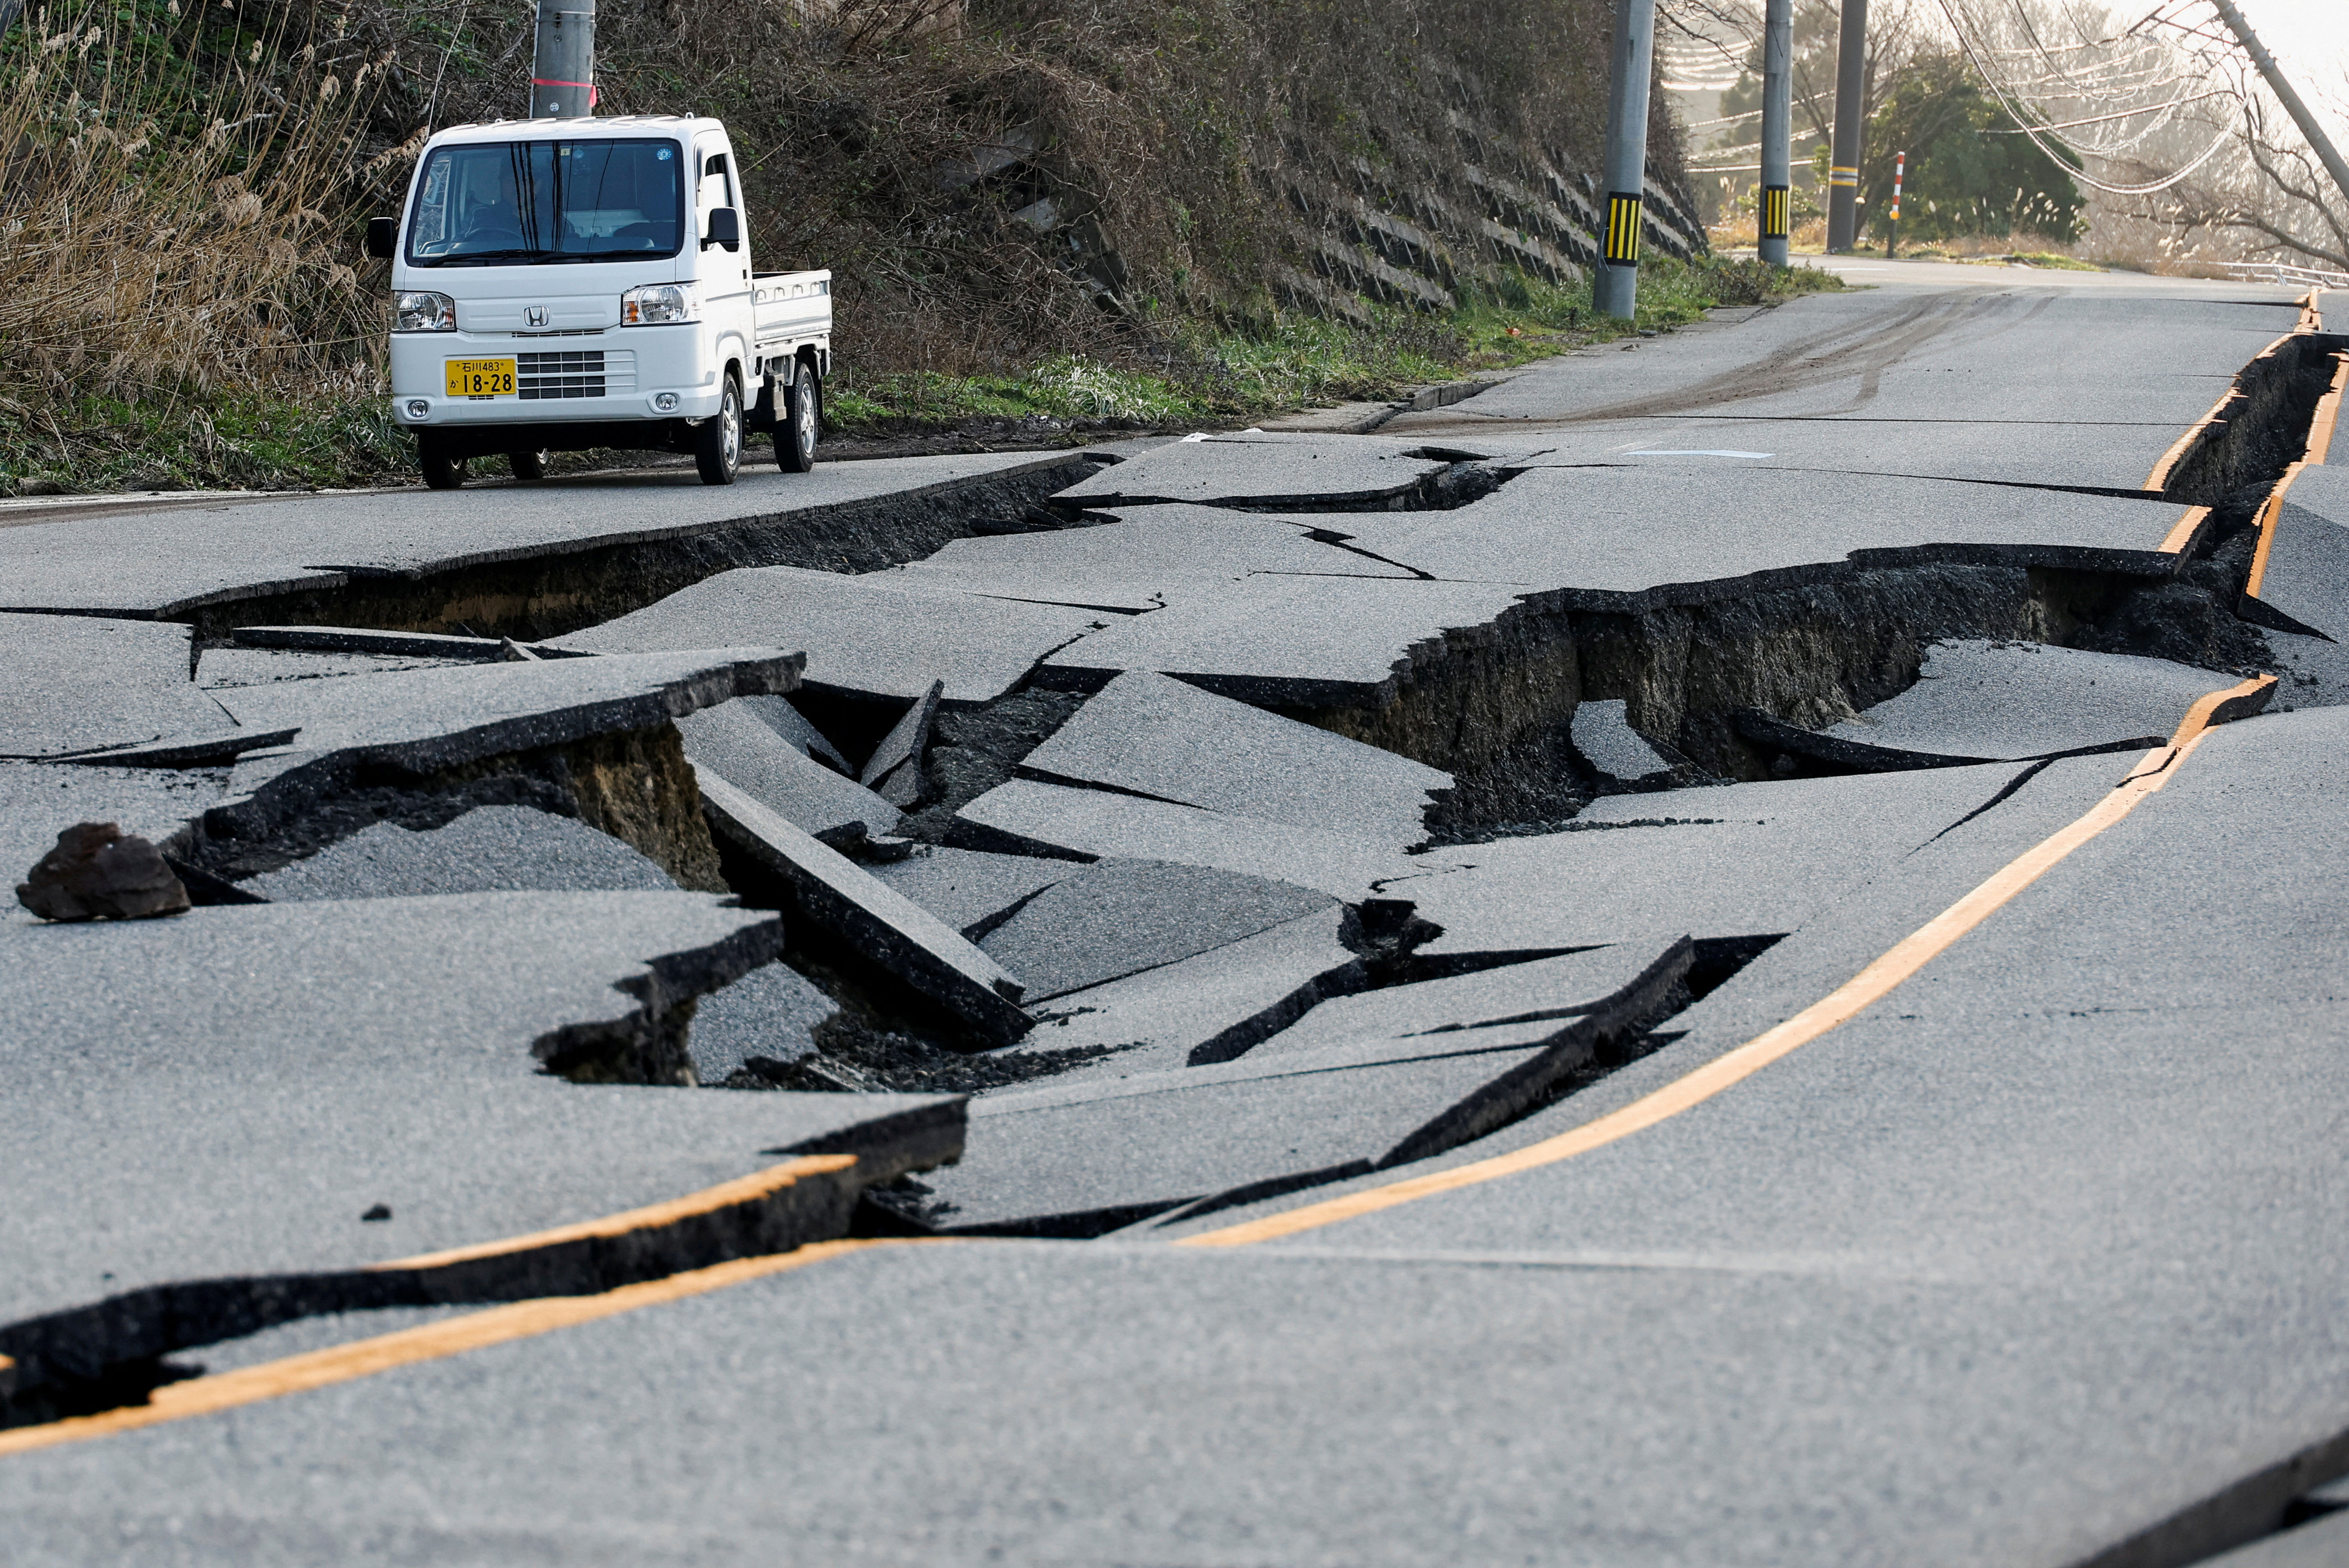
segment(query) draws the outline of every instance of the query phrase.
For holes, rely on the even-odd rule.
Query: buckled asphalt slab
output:
[[[1842,755],[1882,754],[1860,766],[1893,767],[2024,759],[2094,750],[2145,749],[2169,735],[2201,697],[2236,684],[2237,677],[2159,660],[2028,643],[1939,643],[1929,648],[1917,683],[1888,700],[1814,733],[1774,723],[1768,738],[1793,750],[1827,755],[1815,747],[1840,748]]]
[[[662,868],[620,841],[573,819],[523,806],[474,806],[441,827],[418,830],[389,822],[378,822],[304,859],[238,883],[241,892],[271,902],[405,897],[495,892],[672,891],[678,885]]]
[[[168,734],[207,738],[233,734],[238,723],[190,679],[194,662],[188,629],[114,619],[0,614],[0,654],[11,673],[0,697],[0,752],[17,758],[55,758],[158,740]]]
[[[1287,1026],[1328,996],[1348,994],[1369,983],[1361,956],[1341,939],[1347,911],[1333,905],[1203,954],[1060,997],[1037,1010],[1038,1028],[1015,1050],[1049,1050],[1107,1046],[1111,1054],[1063,1074],[1064,1082],[1171,1070],[1198,1060],[1225,1060],[1239,1055]]]
[[[1071,453],[1021,453],[914,459],[823,466],[809,474],[748,473],[732,488],[702,487],[690,472],[595,476],[537,485],[274,499],[85,516],[65,511],[0,531],[0,609],[57,611],[143,618],[181,618],[202,608],[299,591],[331,592],[366,576],[427,577],[498,562],[724,535],[744,528],[793,527],[815,536],[842,511],[883,500],[916,501],[972,485],[1075,464]]]
[[[1420,841],[1433,793],[1452,788],[1452,776],[1394,754],[1152,674],[1136,671],[1121,676],[1086,701],[1074,717],[1020,763],[1023,774],[1048,781],[1102,787],[1213,810],[1391,841],[1400,849]]]
[[[789,884],[795,915],[840,936],[860,955],[956,1016],[988,1043],[1004,1046],[1027,1032],[1032,1021],[1019,1006],[1020,982],[957,931],[718,776],[697,769],[705,810],[715,831]]]
[[[2349,640],[2349,469],[2313,465],[2295,473],[2259,560],[2259,581],[2252,593],[2263,604],[2280,611],[2308,628],[2335,641]]]
[[[686,716],[677,721],[685,752],[697,767],[714,773],[810,834],[831,843],[893,832],[903,817],[898,809],[843,773],[834,770],[789,742],[740,699]]]
[[[554,642],[557,647],[607,654],[695,649],[734,642],[738,634],[806,648],[809,664],[802,683],[812,691],[906,703],[918,699],[943,676],[946,703],[967,706],[1000,696],[1023,680],[1037,661],[1099,623],[1091,612],[923,587],[883,573],[851,576],[790,566],[723,572],[632,614]]]
[[[902,859],[866,867],[875,878],[976,942],[1036,894],[1081,870],[1085,862],[962,850],[943,846],[922,846]]]
[[[1842,890],[1891,865],[1996,799],[2024,776],[2022,766],[1996,765],[1919,772],[1778,781],[1603,797],[1584,810],[1571,830],[1464,846],[1443,852],[1452,864],[1397,890],[1443,932],[1419,951],[1430,956],[1561,949],[1611,942],[1619,932],[1667,925],[1704,937],[1776,934],[1793,931]],[[1835,867],[1834,878],[1821,878],[1813,868]]]
[[[1226,584],[1257,574],[1409,578],[1411,571],[1330,543],[1343,530],[1320,526],[1343,520],[1256,514],[1184,503],[1119,510],[1090,509],[1111,520],[1075,529],[956,540],[930,557],[886,574],[885,581],[1133,615],[1159,609],[1174,591],[1187,586]]]
[[[1350,901],[1370,895],[1391,882],[1424,876],[1448,863],[1444,858],[1406,856],[1398,844],[1365,834],[1344,834],[1108,791],[1015,779],[978,797],[957,811],[952,836],[974,848],[1009,847],[1034,853],[1171,861],[1272,878]]]
[[[5,1084],[14,1197],[5,1226],[11,1266],[0,1286],[0,1348],[25,1368],[84,1377],[285,1316],[407,1301],[481,1299],[596,1288],[647,1274],[839,1233],[861,1186],[953,1154],[960,1111],[936,1097],[732,1096],[626,1084],[684,1077],[684,1007],[772,958],[783,937],[775,916],[674,890],[667,892],[492,893],[200,908],[171,920],[63,925],[0,922],[0,1006],[12,1020]],[[505,1239],[574,1227],[754,1176],[811,1144],[866,1158],[800,1173],[670,1220],[617,1227],[605,1257],[579,1238],[505,1246]],[[431,1277],[439,1264],[384,1264],[463,1250],[468,1269]],[[591,1086],[548,1075],[548,1067],[606,1082]]]

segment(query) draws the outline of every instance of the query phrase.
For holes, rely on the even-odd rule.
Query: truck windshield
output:
[[[682,211],[681,151],[675,141],[594,139],[448,146],[434,150],[419,181],[408,233],[408,260],[421,266],[583,263],[674,255],[681,246]]]

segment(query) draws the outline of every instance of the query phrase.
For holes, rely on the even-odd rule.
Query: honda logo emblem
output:
[[[548,321],[548,312],[545,307],[533,306],[525,309],[524,315],[526,325],[533,327],[544,327]]]

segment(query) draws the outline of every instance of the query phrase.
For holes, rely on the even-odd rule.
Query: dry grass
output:
[[[1502,158],[1501,143],[1540,148],[1561,168],[1592,167],[1605,93],[1607,0],[967,0],[958,26],[936,26],[934,0],[602,0],[597,27],[604,112],[708,112],[726,119],[744,160],[758,264],[835,269],[844,393],[1091,364],[1115,377],[1153,377],[1185,405],[1225,407],[1235,379],[1339,387],[1363,364],[1382,386],[1461,335],[1457,324],[1381,316],[1335,377],[1317,370],[1332,336],[1278,305],[1272,278],[1300,257],[1279,175],[1286,165],[1440,168],[1449,157]],[[440,0],[56,0],[0,39],[0,492],[30,487],[348,481],[405,468],[408,453],[379,407],[383,269],[358,255],[362,218],[392,211],[429,129],[521,112],[529,69],[529,7]],[[1106,309],[1071,240],[1112,242],[1123,273],[1119,308]],[[947,177],[992,141],[1034,130],[1017,165],[978,182]],[[1067,225],[1043,237],[1014,214],[1049,198]],[[1678,161],[1677,131],[1659,125],[1658,161]]]

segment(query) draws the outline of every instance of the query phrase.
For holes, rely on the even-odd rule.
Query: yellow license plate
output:
[[[486,398],[516,395],[516,361],[512,358],[481,358],[445,360],[446,395],[454,397]]]

